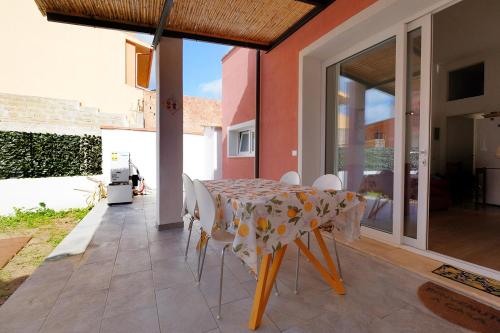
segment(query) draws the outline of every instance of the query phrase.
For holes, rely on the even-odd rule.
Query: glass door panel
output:
[[[416,239],[418,226],[418,205],[419,153],[420,121],[421,70],[421,27],[407,33],[407,71],[405,125],[405,159],[404,172],[405,176],[404,183],[404,236]]]
[[[431,36],[431,16],[427,15],[408,24],[406,36],[407,46],[405,54],[406,60],[406,80],[405,89],[406,101],[403,124],[404,128],[404,167],[403,172],[404,196],[402,211],[403,233],[403,243],[422,249],[426,249],[427,243],[429,192],[429,170],[428,155],[430,135],[429,127],[430,123],[430,102]]]
[[[367,207],[361,225],[392,234],[393,225],[394,162],[395,106],[396,37],[393,37],[362,52],[327,68],[326,134],[325,169],[326,173],[335,173],[341,178],[344,188],[363,194],[367,200]]]

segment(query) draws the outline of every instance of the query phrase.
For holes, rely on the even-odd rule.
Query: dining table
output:
[[[294,243],[337,294],[346,294],[343,282],[325,244],[320,229],[326,227],[330,230],[334,228],[343,234],[347,241],[358,239],[360,235],[360,222],[367,204],[362,196],[352,191],[322,190],[310,186],[294,185],[267,179],[224,179],[203,181],[214,199],[216,206],[216,222],[214,228],[223,229],[235,235],[232,247],[233,252],[257,275],[257,284],[248,326],[252,331],[259,327],[283,258],[289,244]],[[326,263],[326,268],[301,240],[302,235],[313,233]],[[260,268],[256,268],[260,260]]]

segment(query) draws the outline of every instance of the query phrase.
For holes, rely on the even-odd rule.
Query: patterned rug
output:
[[[490,278],[485,277],[459,269],[455,267],[445,264],[440,267],[434,270],[433,273],[461,283],[483,291],[498,297],[500,297],[500,281]]]
[[[500,311],[443,287],[442,287],[431,282],[427,282],[418,289],[418,295],[423,304],[430,310],[437,315],[455,324],[476,332],[487,333],[496,333],[500,332]]]

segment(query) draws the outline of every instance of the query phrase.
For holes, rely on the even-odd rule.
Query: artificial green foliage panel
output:
[[[61,135],[45,133],[36,133],[5,131],[0,131],[0,179],[17,178],[33,178],[67,176],[94,175],[102,173],[102,140],[100,136],[91,136]]]

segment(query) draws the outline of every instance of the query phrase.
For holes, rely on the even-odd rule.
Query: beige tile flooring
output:
[[[486,304],[495,308],[500,309],[500,300],[495,296],[479,290],[451,280],[431,272],[440,266],[444,263],[405,249],[382,243],[366,237],[360,239],[352,242],[347,242],[337,235],[338,242],[367,255],[371,256],[414,273],[425,279],[446,287],[473,299]],[[327,238],[329,235],[325,235]]]
[[[180,229],[158,232],[155,227],[154,212],[154,197],[135,198],[133,205],[109,207],[90,245],[84,254],[43,264],[0,309],[0,332],[175,332],[247,332],[247,323],[256,281],[234,255],[227,255],[224,276],[222,319],[216,320],[219,270],[219,249],[209,246],[202,282],[197,286],[193,277],[196,269],[195,242],[191,243],[189,258],[186,263],[182,255],[188,232]],[[293,291],[296,249],[291,245],[278,276],[279,296],[272,295],[259,332],[426,332],[467,332],[462,329],[437,317],[422,306],[416,295],[416,289],[427,280],[416,274],[345,246],[338,245],[347,292],[344,296],[335,295],[306,260],[301,259],[300,293],[296,296]]]

